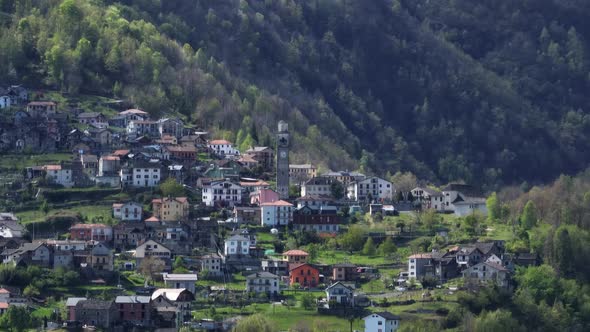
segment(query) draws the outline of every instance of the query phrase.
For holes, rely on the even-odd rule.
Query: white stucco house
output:
[[[347,187],[347,195],[348,199],[358,201],[364,201],[370,199],[375,202],[386,201],[390,201],[393,199],[394,191],[394,187],[392,183],[386,180],[376,177],[371,177],[363,180],[351,182]]]
[[[469,215],[475,212],[479,212],[485,216],[487,216],[486,200],[482,192],[476,188],[470,185],[460,184],[450,184],[442,189],[444,212],[451,212],[458,216],[464,216]]]
[[[213,181],[202,187],[202,202],[207,206],[218,206],[233,207],[233,206],[241,203],[242,199],[242,187],[239,185],[226,180],[221,180],[217,181]]]
[[[283,226],[287,225],[291,223],[293,219],[293,204],[287,202],[282,200],[273,202],[269,202],[260,204],[261,212],[261,226]]]
[[[248,293],[252,292],[258,294],[265,294],[270,297],[279,295],[280,289],[279,276],[273,274],[268,272],[258,272],[253,274],[246,276],[246,290]]]
[[[487,212],[486,199],[484,198],[477,198],[469,197],[463,198],[460,196],[453,202],[454,210],[454,214],[457,216],[465,216],[470,215],[477,212],[483,215],[483,216],[487,216]]]
[[[314,177],[304,183],[301,187],[301,192],[300,190],[301,197],[312,196],[325,196],[331,198],[332,194],[331,187],[333,182],[336,181],[335,179],[326,177]]]
[[[242,255],[246,256],[249,255],[250,241],[249,239],[243,236],[239,235],[235,235],[225,240],[224,251],[224,256],[233,256]]]
[[[165,284],[167,288],[181,289],[185,289],[189,290],[193,295],[195,292],[195,284],[198,280],[198,275],[193,273],[191,274],[173,274],[163,273],[163,279]]]
[[[134,166],[132,169],[132,187],[155,187],[160,184],[161,176],[160,167],[152,165],[143,165],[139,166]]]
[[[339,305],[343,306],[347,306],[354,307],[354,289],[338,281],[330,286],[325,290],[326,294],[326,298],[329,304],[336,306]]]
[[[207,143],[207,147],[215,154],[220,156],[233,155],[240,155],[239,151],[235,148],[234,148],[232,143],[226,140],[221,139],[219,140],[212,140]]]
[[[42,167],[46,173],[46,179],[52,183],[61,185],[68,188],[73,187],[74,183],[72,175],[72,170],[64,168],[60,165],[46,165]]]
[[[377,313],[373,313],[363,318],[365,325],[365,332],[393,332],[398,330],[400,325],[400,317],[392,314],[388,312],[379,312]]]
[[[122,221],[142,221],[142,214],[143,206],[136,202],[128,202],[126,203],[115,203],[112,205],[113,209],[113,216],[118,219]]]
[[[433,209],[439,212],[444,211],[444,197],[442,193],[436,190],[426,187],[417,187],[413,189],[412,188],[411,193],[415,201],[421,205],[422,209]]]

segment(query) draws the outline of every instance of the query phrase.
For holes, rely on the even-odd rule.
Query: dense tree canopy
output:
[[[155,115],[172,111],[244,148],[255,143],[269,146],[277,119],[287,119],[294,134],[294,160],[311,161],[330,168],[397,173],[410,170],[420,178],[442,181],[462,180],[498,186],[503,182],[537,181],[585,168],[590,160],[590,118],[584,108],[588,106],[590,6],[584,1],[449,1],[403,0],[356,1],[328,0],[287,1],[180,0],[154,1],[5,0],[0,1],[0,60],[0,83],[22,82],[35,87],[39,83],[65,91],[104,94],[125,98]]]

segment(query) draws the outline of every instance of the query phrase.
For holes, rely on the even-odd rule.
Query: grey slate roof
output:
[[[115,300],[116,305],[117,304],[126,303],[143,303],[148,304],[151,300],[150,296],[117,296]]]
[[[112,301],[105,301],[93,299],[89,299],[91,300],[84,300],[80,301],[76,304],[76,308],[78,309],[97,310],[109,310],[113,303]]]
[[[71,297],[67,299],[66,303],[66,307],[76,306],[78,302],[87,300],[87,298],[83,297]]]

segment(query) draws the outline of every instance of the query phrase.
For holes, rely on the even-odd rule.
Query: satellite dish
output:
[[[270,231],[272,235],[273,234],[275,235],[279,233],[278,229],[274,228],[273,227]]]

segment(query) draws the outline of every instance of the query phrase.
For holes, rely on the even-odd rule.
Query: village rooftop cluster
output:
[[[67,319],[62,324],[111,328],[131,325],[149,327],[174,328],[192,321],[192,305],[200,294],[194,285],[202,278],[223,282],[236,273],[246,276],[244,291],[252,300],[281,301],[285,289],[324,289],[325,298],[317,301],[318,310],[330,315],[345,315],[352,309],[364,313],[366,331],[396,331],[401,318],[388,312],[369,312],[370,298],[357,290],[356,284],[379,278],[377,268],[344,262],[328,265],[308,261],[309,253],[299,248],[277,252],[257,246],[258,234],[278,235],[293,232],[311,232],[322,238],[336,238],[346,221],[344,215],[356,213],[385,216],[393,216],[419,209],[463,216],[487,213],[485,196],[477,188],[463,184],[450,184],[439,191],[423,185],[403,193],[388,179],[345,170],[321,172],[313,164],[293,164],[289,162],[290,137],[287,124],[281,121],[276,136],[276,147],[254,146],[241,153],[230,141],[209,135],[208,130],[190,127],[176,117],[151,118],[145,111],[132,108],[121,110],[112,116],[85,110],[60,111],[58,103],[47,100],[30,101],[27,88],[15,86],[0,90],[0,108],[14,111],[3,118],[0,150],[7,152],[45,153],[66,151],[72,155],[71,161],[26,167],[26,181],[48,188],[119,188],[123,191],[151,195],[149,201],[123,200],[112,204],[113,224],[80,221],[68,227],[67,239],[41,231],[28,231],[12,212],[0,213],[0,250],[3,264],[75,270],[89,283],[100,285],[116,283],[117,272],[152,269],[163,287],[139,287],[132,296],[126,293],[110,299],[71,297],[66,299]],[[432,280],[438,285],[454,278],[464,277],[509,288],[515,265],[535,265],[537,258],[532,255],[511,255],[506,253],[502,240],[457,246],[447,251],[415,253],[407,258],[407,270],[400,273],[394,285],[403,290],[413,281]],[[0,289],[0,313],[12,306],[27,306],[31,301],[17,289],[6,287]],[[181,185],[185,196],[165,196],[154,193],[169,178]],[[198,326],[210,329],[228,328],[228,323],[207,321]],[[175,261],[180,257],[187,273],[173,273]],[[207,290],[224,294],[226,288]]]

